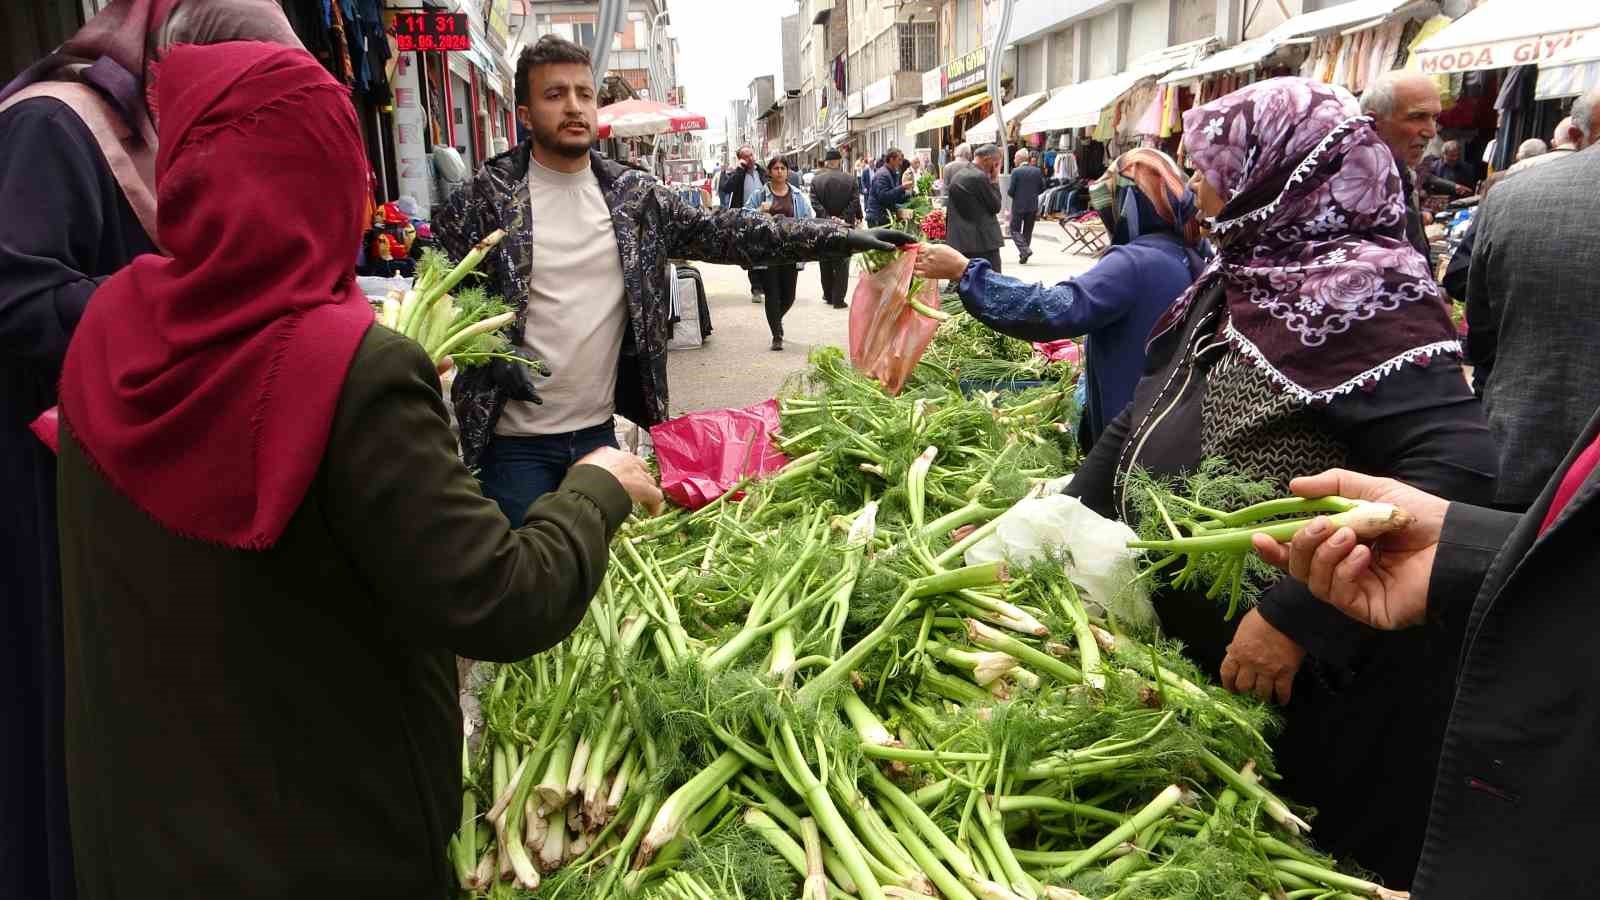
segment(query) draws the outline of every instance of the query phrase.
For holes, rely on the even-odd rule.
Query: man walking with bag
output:
[[[831,219],[854,227],[860,222],[860,186],[856,179],[842,171],[842,154],[835,148],[826,153],[823,170],[817,173],[811,186],[812,204],[818,217]],[[847,308],[848,279],[850,262],[848,257],[824,259],[820,261],[821,281],[824,302],[835,308],[842,309]]]

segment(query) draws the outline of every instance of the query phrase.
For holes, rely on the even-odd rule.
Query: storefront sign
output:
[[[889,103],[892,98],[893,77],[889,76],[880,79],[868,85],[863,93],[864,109],[873,109]]]
[[[849,94],[847,98],[847,112],[849,117],[858,117],[864,112],[863,96],[862,92],[858,91]]]
[[[982,83],[986,75],[987,48],[981,46],[944,65],[942,71],[942,90],[940,98]]]
[[[1566,32],[1486,44],[1475,45],[1419,54],[1421,70],[1424,74],[1439,75],[1469,71],[1502,68],[1531,64],[1550,58],[1567,50],[1589,35],[1588,41],[1600,41],[1595,29],[1580,29]]]
[[[926,104],[932,104],[937,102],[944,96],[943,85],[944,80],[943,67],[937,67],[922,73],[922,84],[921,103]]]
[[[466,13],[407,13],[395,14],[394,25],[397,51],[401,53],[415,51],[468,51],[471,47],[468,18]]]
[[[422,209],[428,209],[432,201],[432,179],[425,141],[427,114],[421,103],[421,85],[420,58],[403,54],[396,57],[394,75],[391,83],[394,99],[395,152],[399,193],[415,198]]]

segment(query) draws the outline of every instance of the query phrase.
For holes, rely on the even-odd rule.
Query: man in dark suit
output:
[[[1412,897],[1463,900],[1512,897],[1546,898],[1590,896],[1593,889],[1593,803],[1600,790],[1600,690],[1589,640],[1600,626],[1600,606],[1593,601],[1600,568],[1593,537],[1600,529],[1600,414],[1589,418],[1525,514],[1511,513],[1442,500],[1396,481],[1336,470],[1290,484],[1300,497],[1338,496],[1397,505],[1410,514],[1410,524],[1373,542],[1319,518],[1284,546],[1257,536],[1256,551],[1306,584],[1314,595],[1352,618],[1379,629],[1423,628],[1461,652],[1456,690],[1444,739],[1422,853],[1411,888]],[[1550,823],[1584,823],[1586,827],[1550,828]]]
[[[748,197],[758,192],[767,181],[766,169],[756,162],[754,151],[750,146],[743,146],[737,152],[737,164],[725,172],[718,187],[725,209],[742,209]],[[764,299],[764,284],[761,270],[747,269],[753,303],[762,303]]]
[[[1467,353],[1482,391],[1485,415],[1502,457],[1495,504],[1506,509],[1527,509],[1561,461],[1562,450],[1577,437],[1600,400],[1600,367],[1595,364],[1595,348],[1600,345],[1600,316],[1595,313],[1595,298],[1600,286],[1600,244],[1594,240],[1595,223],[1600,220],[1600,194],[1592,189],[1600,177],[1600,93],[1599,89],[1574,103],[1573,116],[1584,136],[1584,149],[1554,163],[1520,172],[1496,185],[1477,213],[1466,296],[1468,324]]]
[[[1031,153],[1025,149],[1018,149],[1015,158],[1015,167],[1011,174],[1007,190],[1011,200],[1010,232],[1012,240],[1018,251],[1020,264],[1026,264],[1032,255],[1031,240],[1039,208],[1039,198],[1045,187],[1045,175],[1039,167],[1031,164]]]
[[[1001,163],[1001,150],[993,144],[986,144],[974,152],[973,163],[961,167],[948,183],[947,243],[967,257],[987,259],[996,273],[1001,272],[1001,249],[1003,238],[997,217],[1001,209],[1001,197],[994,179]]]
[[[820,217],[830,218],[854,226],[860,222],[860,185],[856,179],[842,171],[842,154],[836,148],[827,152],[822,170],[816,174],[810,189],[814,211]],[[835,308],[847,308],[846,295],[848,291],[849,257],[819,260],[821,283],[824,302]]]

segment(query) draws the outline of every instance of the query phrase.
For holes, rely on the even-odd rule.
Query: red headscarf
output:
[[[374,317],[353,279],[353,248],[344,237],[361,233],[366,164],[358,124],[346,91],[307,52],[262,42],[175,47],[163,63],[157,180],[159,225],[169,257],[141,256],[96,291],[69,347],[60,388],[64,422],[113,486],[168,529],[193,538],[251,550],[272,547],[299,506],[323,456],[339,394],[356,348]]]

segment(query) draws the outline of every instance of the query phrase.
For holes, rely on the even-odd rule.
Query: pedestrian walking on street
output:
[[[817,215],[833,219],[853,227],[860,222],[860,188],[856,179],[842,171],[842,154],[836,149],[827,151],[823,170],[817,174],[811,186],[812,205]],[[822,290],[824,302],[835,308],[847,308],[848,281],[850,262],[848,258],[824,259],[819,262]]]
[[[956,146],[952,159],[941,169],[940,176],[944,184],[946,196],[949,195],[950,187],[955,177],[964,169],[972,165],[974,152],[971,144],[964,142]]]
[[[173,47],[163,58],[155,90],[162,150],[156,180],[160,220],[162,255],[144,254],[100,285],[67,351],[60,384],[59,512],[68,690],[66,744],[78,890],[81,900],[211,894],[244,900],[351,895],[433,900],[456,888],[441,853],[461,817],[461,724],[455,655],[512,662],[557,644],[580,623],[606,569],[609,542],[636,502],[657,508],[662,495],[639,459],[613,450],[587,459],[513,530],[458,458],[434,364],[417,344],[379,326],[355,279],[349,251],[365,226],[366,151],[348,90],[305,50],[252,41]],[[280,207],[266,224],[256,212],[268,204]],[[312,737],[327,753],[307,752]]]
[[[814,219],[815,214],[804,193],[789,183],[791,171],[783,157],[774,157],[767,166],[768,184],[747,201],[747,209],[777,219]],[[771,350],[783,350],[783,318],[792,307],[795,299],[799,267],[793,262],[770,262],[756,269],[762,275],[765,286],[765,310],[771,336]],[[843,260],[848,265],[848,256]]]
[[[903,186],[902,181],[905,159],[901,151],[895,147],[886,152],[882,165],[873,173],[866,201],[866,221],[869,226],[882,227],[898,216],[899,208],[909,200],[912,193]]]
[[[966,258],[986,260],[994,272],[1000,273],[1003,238],[998,219],[1001,209],[1001,195],[996,181],[1002,160],[1000,147],[987,143],[977,150],[972,162],[962,165],[948,184],[947,243]]]
[[[119,0],[109,4],[56,50],[0,89],[0,207],[9,212],[0,216],[0,457],[0,493],[7,507],[0,526],[0,676],[6,687],[0,705],[0,864],[0,897],[59,900],[75,895],[65,770],[63,651],[56,497],[56,457],[29,431],[29,423],[57,402],[57,383],[70,340],[99,284],[139,255],[157,252],[155,169],[158,141],[146,78],[173,45],[247,39],[301,46],[275,0],[189,0],[175,16],[173,0]]]
[[[1007,192],[1011,199],[1010,230],[1011,239],[1019,254],[1019,262],[1025,265],[1032,255],[1031,240],[1039,209],[1039,198],[1045,187],[1045,176],[1042,170],[1030,162],[1031,156],[1027,149],[1019,149],[1015,155],[1015,167],[1011,173],[1007,188]]]
[[[752,147],[744,146],[737,151],[737,164],[723,175],[719,186],[722,196],[724,208],[739,209],[746,207],[748,199],[756,194],[767,182],[766,170],[757,163]],[[752,303],[762,303],[765,288],[763,278],[756,270],[745,267],[751,290]]]
[[[503,228],[507,237],[485,258],[486,290],[502,297],[518,315],[507,335],[520,352],[547,363],[551,375],[531,374],[526,364],[504,360],[461,372],[452,389],[465,463],[479,471],[485,494],[500,503],[507,519],[519,523],[534,500],[559,485],[577,458],[593,448],[615,445],[614,413],[646,428],[668,418],[667,349],[672,319],[667,260],[682,259],[747,266],[845,256],[868,249],[890,249],[911,239],[900,232],[857,231],[827,220],[756,215],[744,209],[709,210],[691,205],[650,174],[622,167],[593,151],[597,114],[595,85],[587,49],[548,34],[523,52],[517,66],[518,102],[531,137],[512,152],[492,160],[448,200],[434,224],[439,241],[453,256],[464,256],[486,233]]]

